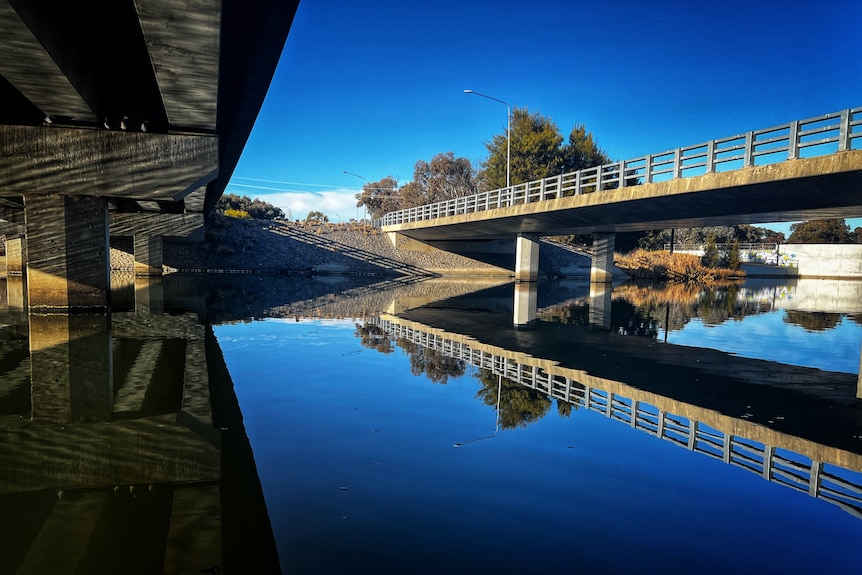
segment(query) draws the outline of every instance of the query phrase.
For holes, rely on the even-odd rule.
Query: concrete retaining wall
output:
[[[779,247],[780,253],[790,255],[798,264],[798,276],[803,277],[844,278],[862,279],[862,244],[786,244]]]

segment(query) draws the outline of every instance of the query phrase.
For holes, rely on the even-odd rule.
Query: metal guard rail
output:
[[[862,138],[862,106],[808,119],[750,132],[629,160],[625,160],[498,189],[430,204],[390,212],[374,222],[378,227],[433,219],[595,192],[717,172],[732,171],[748,167],[777,163],[785,160],[824,155],[853,149],[854,140]]]

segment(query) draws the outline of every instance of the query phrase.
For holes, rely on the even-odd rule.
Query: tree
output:
[[[734,240],[731,247],[728,258],[728,267],[733,270],[737,270],[741,268],[740,253],[740,248],[738,240]]]
[[[823,220],[814,220],[795,223],[790,226],[791,234],[787,243],[817,244],[855,243],[856,239],[844,219],[825,219]]]
[[[452,151],[436,154],[429,163],[423,160],[416,161],[413,180],[401,188],[400,193],[403,208],[412,207],[451,199],[477,193],[476,172],[468,158],[455,158]]]
[[[599,165],[611,162],[608,156],[598,148],[591,133],[587,132],[583,125],[573,126],[566,143],[556,124],[549,118],[537,112],[531,113],[525,108],[515,107],[512,112],[511,127],[511,181],[513,185]],[[504,132],[485,144],[489,154],[480,176],[480,188],[487,190],[505,187],[507,166],[507,140]]]
[[[704,248],[704,253],[702,257],[702,261],[704,266],[713,268],[717,267],[719,259],[719,253],[714,235],[708,235]]]
[[[329,221],[327,216],[322,212],[318,211],[310,211],[306,219],[307,222],[318,222],[325,223]]]
[[[363,186],[363,191],[355,196],[357,201],[356,207],[366,206],[367,209],[372,219],[380,218],[387,212],[396,210],[401,208],[401,203],[398,191],[398,184],[396,179],[391,174],[378,181],[367,183]]]
[[[215,209],[216,213],[225,213],[230,210],[233,215],[244,211],[251,218],[270,220],[284,219],[285,216],[283,210],[269,203],[256,198],[253,200],[246,196],[242,196],[226,193],[220,197],[216,204]]]

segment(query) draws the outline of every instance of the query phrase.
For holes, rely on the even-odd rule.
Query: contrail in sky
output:
[[[354,186],[353,186],[318,184],[293,182],[282,181],[278,181],[263,179],[243,177],[234,176],[232,179],[256,182],[269,183],[287,185],[293,185],[315,187],[350,189],[354,189]],[[237,185],[241,185],[245,186],[245,184],[235,184]],[[261,188],[264,189],[274,189],[272,188]],[[246,186],[250,188],[255,186]]]

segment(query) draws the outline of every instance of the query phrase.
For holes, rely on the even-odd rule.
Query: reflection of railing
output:
[[[558,399],[599,413],[698,453],[704,454],[755,473],[768,480],[832,503],[862,520],[862,473],[846,470],[855,480],[848,479],[835,472],[840,468],[791,451],[714,429],[702,422],[668,412],[643,401],[633,400],[612,392],[584,385],[565,375],[552,373],[540,365],[532,365],[482,349],[469,344],[380,318],[375,318],[371,321],[396,338],[403,338],[423,347],[435,350]]]
[[[674,179],[776,163],[784,160],[823,155],[834,152],[853,149],[854,140],[862,137],[862,107],[860,107],[732,136],[630,160],[621,161],[468,196],[387,213],[374,224],[391,225],[439,218],[582,194]]]

